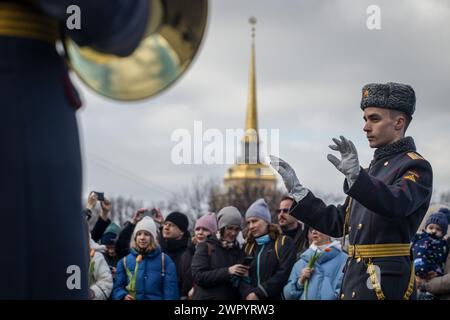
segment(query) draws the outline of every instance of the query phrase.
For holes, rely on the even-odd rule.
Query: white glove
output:
[[[358,176],[360,171],[360,167],[356,148],[352,142],[344,137],[340,135],[341,141],[335,138],[331,139],[334,141],[335,145],[331,145],[329,146],[332,150],[339,151],[342,159],[340,160],[333,155],[329,154],[327,156],[328,160],[341,172],[345,175],[348,183],[349,187],[355,182]]]
[[[308,189],[302,186],[297,177],[295,172],[289,164],[280,158],[270,155],[271,162],[270,163],[273,168],[280,174],[289,193],[297,202],[301,201],[306,196],[309,191]]]

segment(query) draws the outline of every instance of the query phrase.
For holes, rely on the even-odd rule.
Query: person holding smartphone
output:
[[[98,201],[100,204],[100,211],[97,219],[92,229],[91,234],[92,239],[96,242],[99,242],[102,236],[110,225],[111,223],[109,216],[112,206],[111,202],[104,194],[104,192],[91,191],[88,197],[86,207],[83,211],[89,222],[89,220],[96,215],[94,211]]]
[[[240,282],[240,290],[244,299],[249,300],[262,300],[269,299],[274,300],[281,299],[284,285],[287,283],[291,270],[295,262],[295,251],[292,239],[282,234],[281,230],[278,225],[272,223],[272,218],[267,203],[262,198],[255,201],[246,211],[245,218],[247,223],[246,244],[244,248],[245,255],[253,256],[255,261],[251,263],[249,271],[250,283]]]
[[[193,300],[236,300],[241,298],[238,288],[240,281],[243,281],[243,277],[248,276],[248,267],[239,262],[243,262],[244,255],[237,240],[237,236],[241,230],[242,221],[242,217],[239,211],[234,207],[230,206],[222,209],[217,213],[218,225],[218,229],[217,236],[212,235],[206,239],[206,241],[198,244],[192,260],[192,270],[194,285]]]

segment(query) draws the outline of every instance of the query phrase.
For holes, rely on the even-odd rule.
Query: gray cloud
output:
[[[402,0],[390,1],[343,0],[337,1],[213,0],[210,4],[210,13],[208,29],[201,51],[188,72],[167,91],[150,100],[129,104],[115,102],[101,98],[78,85],[85,96],[86,106],[79,114],[84,150],[85,190],[101,189],[114,194],[127,194],[146,201],[163,199],[168,192],[154,189],[177,191],[197,176],[223,176],[228,165],[172,165],[169,156],[175,143],[169,139],[176,128],[192,129],[195,120],[202,120],[204,128],[241,128],[245,121],[250,53],[250,35],[249,16],[254,15],[258,18],[256,37],[256,56],[259,124],[261,128],[279,128],[281,140],[280,154],[294,166],[305,185],[328,192],[341,192],[343,178],[326,159],[330,138],[343,134],[355,141],[363,165],[369,164],[373,151],[369,149],[362,130],[363,122],[359,104],[361,88],[365,83],[395,81],[410,83],[415,88],[417,96],[417,111],[408,133],[415,138],[419,151],[432,163],[434,170],[434,185],[437,190],[450,190],[449,147],[450,110],[448,106],[450,74],[450,3],[443,1]],[[366,28],[366,8],[373,3],[381,7],[382,30],[370,31]],[[107,164],[99,157],[145,180],[146,186],[107,168]]]

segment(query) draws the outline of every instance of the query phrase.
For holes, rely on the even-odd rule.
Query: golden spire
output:
[[[257,106],[256,85],[255,62],[255,26],[257,21],[255,17],[250,17],[249,22],[252,26],[252,37],[251,58],[249,74],[249,89],[247,105],[247,113],[245,130],[244,141],[252,141],[255,137],[258,141],[258,136],[257,132],[258,128],[257,123]],[[249,135],[247,135],[247,130],[251,130]]]
[[[225,175],[224,180],[226,186],[234,188],[249,188],[243,182],[247,181],[257,186],[263,186],[270,190],[275,190],[277,179],[273,172],[268,165],[261,163],[259,156],[259,140],[257,120],[257,106],[256,85],[255,62],[255,30],[256,18],[252,17],[248,20],[252,26],[252,39],[251,56],[249,76],[249,91],[247,105],[247,113],[246,118],[245,133],[242,139],[242,152],[240,161],[228,169]]]

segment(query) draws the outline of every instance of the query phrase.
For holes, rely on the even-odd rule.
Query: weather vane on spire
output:
[[[252,26],[252,38],[256,37],[255,36],[255,26],[257,22],[257,21],[256,17],[253,16],[249,18],[249,22]]]

